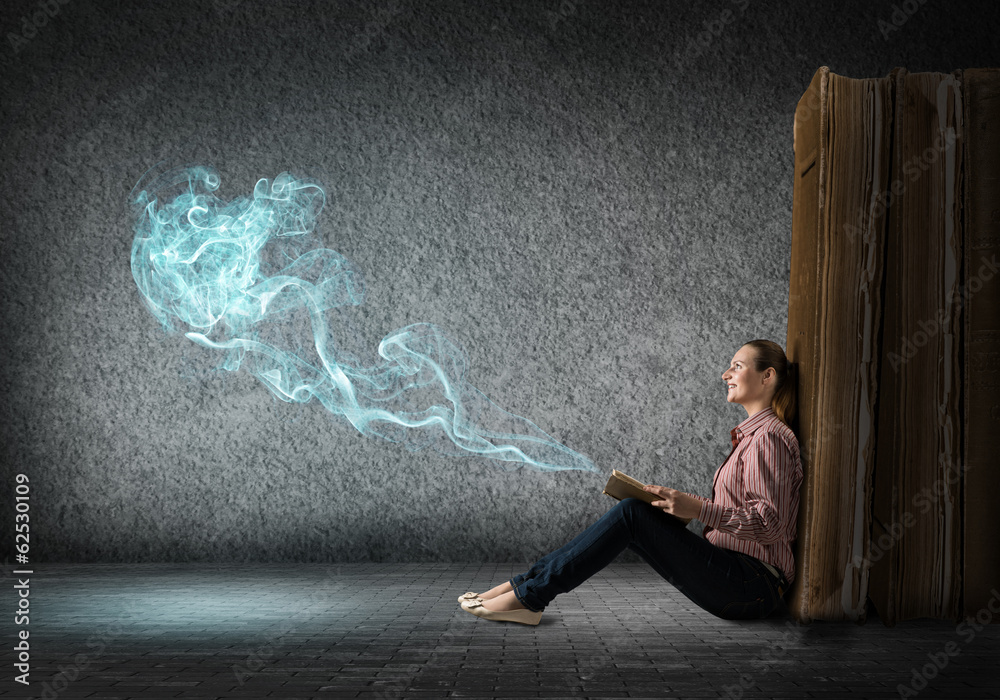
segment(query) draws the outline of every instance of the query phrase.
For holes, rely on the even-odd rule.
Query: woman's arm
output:
[[[741,539],[751,539],[762,544],[775,543],[782,535],[782,524],[788,519],[793,493],[802,477],[797,472],[792,452],[779,435],[772,433],[764,433],[753,438],[753,443],[744,454],[741,479],[737,487],[741,492],[736,507],[729,507],[713,501],[704,501],[697,517],[708,526]]]

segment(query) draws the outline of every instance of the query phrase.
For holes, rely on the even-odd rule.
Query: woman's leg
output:
[[[545,570],[551,561],[565,556],[579,546],[590,534],[591,529],[599,526],[599,521],[578,534],[575,538],[558,549],[542,557],[535,562],[528,571],[514,576],[509,580],[479,595],[483,601],[494,600],[511,591],[524,580],[532,578],[538,573]],[[505,609],[518,606],[510,606],[505,603],[496,607]],[[612,511],[608,511],[602,518],[608,518]]]
[[[630,546],[665,579],[696,604],[715,615],[727,619],[749,619],[766,617],[782,603],[777,580],[760,561],[746,554],[719,547],[685,528],[684,534],[671,543],[657,538],[633,541]]]
[[[587,543],[603,531],[607,529],[604,521],[608,519],[614,519],[618,517],[616,509],[620,508],[625,501],[621,501],[608,511],[598,520],[561,547],[538,559],[526,572],[514,576],[506,583],[511,589],[516,588],[526,580],[533,578],[541,572],[548,570],[552,563],[561,561],[578,550],[586,547]],[[502,584],[490,592],[501,592]],[[627,542],[623,544],[622,549],[627,546]]]
[[[507,592],[511,592],[512,588],[509,581],[507,581],[479,595],[482,600],[488,600]]]
[[[528,609],[540,611],[558,594],[571,590],[615,559],[625,548],[630,547],[642,556],[658,573],[699,606],[720,617],[760,617],[769,613],[780,601],[772,576],[752,557],[718,547],[687,529],[683,522],[640,500],[630,498],[620,502],[568,544],[540,559],[526,573],[513,577],[510,582],[517,600]]]
[[[632,534],[629,522],[634,504],[648,505],[637,499],[623,499],[599,519],[566,544],[536,561],[528,571],[512,578],[510,582],[515,595],[522,605],[531,610],[542,610],[557,595],[571,590],[613,561],[632,542]],[[661,512],[665,519],[673,520],[683,529],[683,524]]]

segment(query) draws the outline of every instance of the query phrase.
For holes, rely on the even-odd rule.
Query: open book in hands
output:
[[[629,497],[634,497],[649,503],[661,500],[659,495],[644,490],[644,484],[629,476],[615,469],[609,478],[602,492],[620,501]],[[686,523],[691,519],[677,518]],[[660,510],[666,514],[676,518],[673,514]]]

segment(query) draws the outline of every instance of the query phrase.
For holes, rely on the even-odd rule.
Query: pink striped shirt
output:
[[[784,574],[789,584],[794,581],[795,571],[792,544],[795,540],[799,505],[799,489],[803,476],[798,441],[791,429],[777,418],[772,408],[767,407],[746,419],[731,431],[733,451],[714,476],[712,499],[694,496],[703,501],[698,519],[705,524],[704,537],[717,546],[747,554],[772,565]]]

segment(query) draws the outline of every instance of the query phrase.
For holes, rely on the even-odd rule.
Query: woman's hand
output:
[[[702,502],[697,498],[671,488],[653,485],[644,485],[644,490],[659,496],[661,500],[654,501],[650,504],[665,511],[687,522],[693,518],[697,518],[700,513]]]

